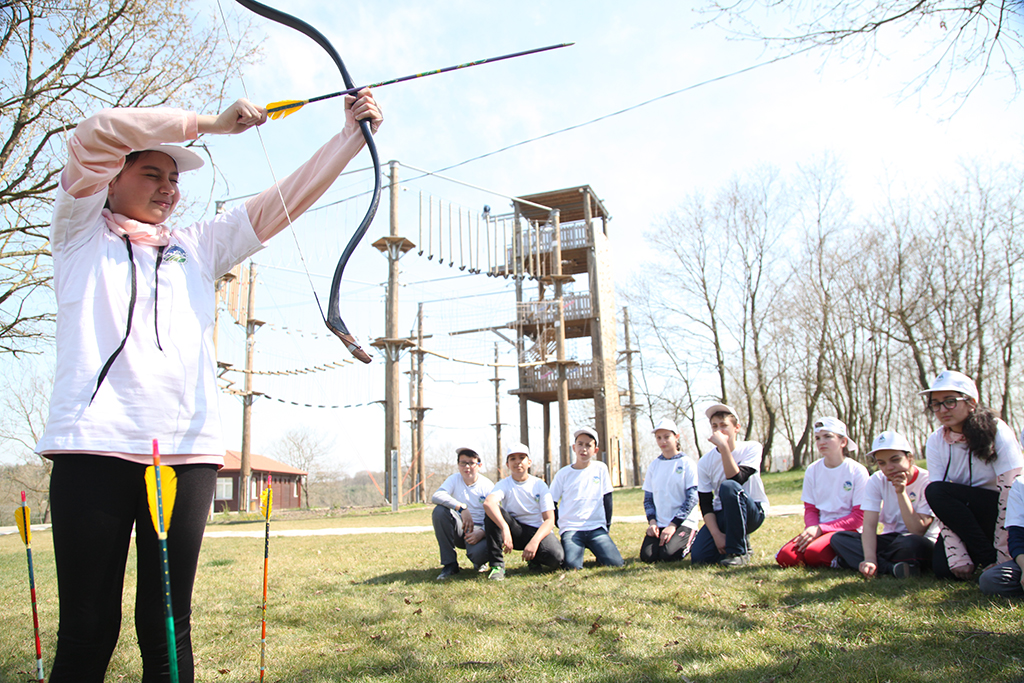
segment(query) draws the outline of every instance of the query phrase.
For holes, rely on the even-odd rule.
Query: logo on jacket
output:
[[[592,483],[597,484],[599,483],[600,479],[599,475],[595,475],[592,479]]]
[[[677,474],[682,473],[684,469],[682,465],[677,465],[675,472]]]
[[[163,262],[168,263],[180,263],[182,264],[187,263],[188,259],[187,254],[180,246],[175,245],[165,251],[163,257]]]
[[[843,486],[843,490],[848,492],[853,490],[853,486],[852,481],[849,481],[849,480],[844,482]]]
[[[914,500],[915,502],[917,497],[916,492],[908,492],[908,498],[913,502]]]

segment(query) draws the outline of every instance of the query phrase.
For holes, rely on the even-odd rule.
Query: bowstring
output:
[[[292,237],[303,268],[315,300],[322,317],[326,324],[326,318],[315,287],[291,217],[264,140],[259,126],[254,126],[276,190],[284,212],[288,227],[288,231]],[[237,53],[240,43],[232,40],[221,0],[217,0],[217,5],[226,36],[231,44],[235,45],[233,56]],[[251,101],[242,73],[239,71],[238,79],[241,84],[245,98]]]

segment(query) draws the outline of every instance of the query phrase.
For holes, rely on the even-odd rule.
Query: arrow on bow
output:
[[[356,247],[365,235],[374,217],[380,201],[382,188],[380,163],[368,120],[364,119],[358,122],[371,157],[374,171],[374,188],[368,210],[343,252],[335,269],[330,292],[327,314],[324,318],[327,327],[343,342],[354,357],[364,363],[371,363],[371,358],[359,345],[340,316],[340,287],[345,267]],[[338,68],[347,89],[356,88],[339,54],[323,34],[305,21],[252,0],[235,0],[243,7],[270,20],[297,30],[313,40],[328,53]]]
[[[562,43],[518,52],[501,56],[482,59],[467,63],[447,67],[430,71],[396,78],[364,86],[360,86],[303,100],[291,100],[274,102],[267,105],[267,111],[270,118],[275,120],[286,117],[296,112],[307,104],[356,93],[364,88],[375,88],[465,68],[504,60],[570,46],[575,43]]]

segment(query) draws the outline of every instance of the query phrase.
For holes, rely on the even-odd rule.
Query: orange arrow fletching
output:
[[[266,518],[269,518],[272,510],[272,500],[273,494],[271,488],[267,488],[262,493],[260,497],[260,514]]]
[[[270,119],[277,120],[288,116],[296,112],[309,102],[307,100],[288,100],[284,101],[272,102],[267,105],[268,115]]]
[[[164,533],[169,529],[176,495],[177,482],[175,472],[171,466],[162,466],[160,471],[161,479],[161,487],[164,527]],[[157,502],[156,471],[154,466],[146,467],[145,476],[149,506],[154,527],[158,534],[160,533]]]
[[[31,541],[30,514],[30,508],[24,501],[19,507],[15,515],[17,527],[22,541],[28,546]]]

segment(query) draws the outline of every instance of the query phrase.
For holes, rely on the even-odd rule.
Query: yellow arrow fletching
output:
[[[271,488],[267,488],[262,493],[260,497],[260,514],[265,517],[269,518],[272,510],[272,498],[273,496]]]
[[[17,527],[22,541],[28,546],[31,541],[30,514],[30,507],[26,504],[22,504],[18,509],[15,515]]]
[[[161,494],[163,511],[164,527],[165,532],[169,529],[176,495],[177,482],[176,475],[173,468],[169,466],[162,466],[160,471],[161,479]],[[157,502],[156,472],[154,466],[148,466],[145,472],[145,477],[149,507],[155,530],[159,533],[159,526]]]
[[[296,112],[309,102],[307,100],[287,100],[269,103],[266,107],[269,110],[278,109],[278,111],[268,112],[269,119],[276,120],[286,117]]]

